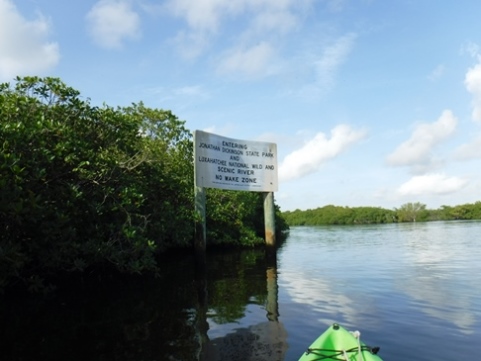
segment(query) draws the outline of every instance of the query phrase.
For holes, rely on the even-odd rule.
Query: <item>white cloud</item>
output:
[[[446,70],[444,65],[440,64],[428,75],[428,79],[432,81],[435,81],[439,79],[444,75],[445,71]]]
[[[188,27],[180,30],[173,39],[173,44],[185,58],[194,59],[206,51],[224,28],[235,22],[235,31],[230,39],[230,44],[217,60],[216,69],[221,74],[233,73],[257,77],[267,76],[284,69],[279,59],[276,58],[288,34],[297,28],[304,16],[309,10],[313,0],[239,0],[235,1],[215,0],[167,0],[165,7],[167,12],[185,21]],[[316,54],[302,64],[303,69],[307,67],[312,71],[309,80],[310,84],[301,91],[300,95],[312,95],[316,97],[332,86],[338,67],[344,62],[352,48],[356,35],[351,33],[326,44],[320,45]],[[328,0],[325,5],[332,10],[342,10],[344,0]]]
[[[387,164],[394,166],[410,166],[423,172],[433,165],[434,159],[432,155],[433,148],[453,134],[456,129],[457,124],[457,120],[453,113],[449,110],[444,110],[438,120],[432,123],[424,123],[417,126],[414,130],[410,138],[395,149],[396,150],[387,157]]]
[[[287,32],[296,26],[298,20],[295,14],[286,9],[277,10],[271,11],[268,8],[267,10],[259,13],[253,18],[252,25],[253,29],[257,32],[274,31],[278,31],[281,33]]]
[[[320,59],[315,64],[316,71],[319,82],[329,86],[332,82],[335,74],[338,68],[346,59],[352,48],[356,35],[351,33],[337,39],[335,43],[325,48]]]
[[[183,57],[190,59],[195,58],[202,54],[208,46],[210,41],[210,37],[216,34],[224,18],[228,16],[233,16],[242,11],[244,1],[203,0],[198,0],[194,1],[188,0],[168,0],[165,6],[168,12],[177,17],[184,19],[188,25],[188,29],[179,31],[174,40],[174,44]]]
[[[140,27],[140,19],[138,14],[132,10],[130,2],[123,0],[99,0],[92,8],[86,16],[90,34],[95,42],[100,46],[111,49],[117,49],[122,47],[122,44],[125,39],[135,39],[139,38],[141,34]]]
[[[472,142],[465,144],[461,145],[460,147],[456,149],[455,154],[455,158],[460,160],[479,159],[481,158],[481,135],[480,133]]]
[[[177,88],[173,90],[176,95],[194,96],[199,97],[205,97],[205,92],[200,85],[194,85],[192,86],[186,86],[178,88]]]
[[[223,15],[237,13],[242,5],[243,1],[204,0],[198,0],[194,1],[188,0],[171,0],[167,2],[166,8],[174,15],[185,19],[190,28],[199,31],[215,32],[217,29]]]
[[[462,45],[461,50],[461,54],[465,54],[466,53],[470,56],[476,58],[479,56],[480,52],[480,46],[473,42],[469,41]]]
[[[183,57],[187,59],[194,59],[200,55],[208,46],[209,42],[207,37],[201,32],[196,32],[180,31],[177,35],[172,42],[173,45],[181,55]]]
[[[466,74],[464,82],[467,90],[471,93],[473,97],[472,104],[473,109],[472,112],[472,119],[477,122],[481,122],[481,58],[477,58],[479,59],[479,63],[474,66],[475,67],[470,68]]]
[[[271,63],[271,58],[273,57],[274,51],[271,45],[265,42],[258,43],[259,44],[246,49],[234,49],[225,54],[222,60],[218,71],[221,73],[242,73],[249,76],[252,76],[264,74],[264,75],[270,72],[265,70],[268,69]]]
[[[215,0],[167,0],[165,7],[168,12],[175,16],[185,20],[188,26],[188,31],[184,30],[178,33],[175,39],[176,43],[183,55],[191,58],[200,55],[208,46],[212,37],[218,34],[222,25],[228,20],[235,19],[239,21],[239,37],[232,40],[242,43],[244,48],[254,48],[253,41],[258,42],[258,35],[262,35],[264,39],[275,34],[283,34],[293,29],[298,22],[299,17],[305,12],[312,0],[239,0],[235,1]],[[247,15],[243,19],[239,19],[243,15]]]
[[[298,91],[294,93],[298,96],[305,98],[317,98],[323,95],[334,87],[337,73],[339,68],[346,60],[353,47],[357,34],[349,33],[334,40],[321,48],[318,54],[310,55],[306,56],[312,60],[307,60],[307,64],[302,64],[303,67],[309,67],[312,71],[314,80],[309,82],[309,83]]]
[[[254,23],[259,23],[258,19],[268,20],[263,26],[279,28],[283,28],[287,25],[290,25],[295,18],[296,13],[296,9],[305,9],[307,4],[311,3],[311,0],[239,0],[235,1],[215,0],[169,0],[166,5],[167,10],[177,17],[184,18],[191,29],[211,33],[215,33],[226,18],[233,17],[246,13],[251,13],[253,16]]]
[[[31,75],[46,71],[54,67],[58,64],[60,57],[58,44],[47,40],[50,29],[50,24],[43,16],[39,15],[36,20],[30,21],[26,20],[18,11],[13,2],[6,0],[0,0],[0,81],[6,81],[10,80],[16,76]]]
[[[338,12],[344,9],[345,3],[347,1],[343,0],[327,0],[327,7],[330,11],[337,12]]]
[[[453,193],[461,189],[467,184],[467,180],[457,177],[451,177],[441,174],[427,174],[429,175],[415,176],[410,179],[410,180],[403,184],[397,189],[398,193],[404,196],[409,195],[439,195]]]
[[[291,153],[285,157],[280,166],[279,173],[280,180],[285,181],[299,178],[315,172],[326,162],[336,157],[348,149],[348,148],[366,136],[365,131],[355,130],[347,125],[338,125],[331,132],[331,137],[329,138],[323,133],[319,133],[301,148]]]

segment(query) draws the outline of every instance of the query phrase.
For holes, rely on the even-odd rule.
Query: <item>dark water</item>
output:
[[[0,360],[236,360],[297,360],[309,344],[334,321],[349,329],[361,331],[361,339],[371,345],[381,347],[380,356],[385,360],[476,360],[479,353],[478,344],[481,340],[481,222],[433,222],[429,223],[348,227],[297,227],[292,229],[289,238],[275,257],[267,255],[261,250],[209,254],[206,271],[195,270],[193,258],[172,256],[163,261],[162,277],[155,279],[134,278],[125,280],[111,279],[77,284],[45,300],[4,298],[0,300]]]

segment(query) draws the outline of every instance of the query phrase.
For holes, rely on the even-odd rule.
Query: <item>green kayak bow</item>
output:
[[[299,361],[337,360],[342,361],[383,361],[377,354],[380,348],[368,346],[360,341],[360,331],[350,332],[336,323],[334,323],[311,344],[304,354],[300,357]]]

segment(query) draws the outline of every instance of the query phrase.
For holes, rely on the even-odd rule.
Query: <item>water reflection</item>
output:
[[[415,349],[417,360],[451,360],[467,354],[466,348],[481,335],[481,284],[478,279],[481,272],[479,237],[481,222],[434,222],[426,224],[409,224],[361,227],[315,227],[291,229],[291,235],[279,258],[281,273],[279,283],[281,307],[286,308],[286,304],[301,310],[297,314],[310,313],[310,318],[303,321],[302,327],[313,334],[320,324],[327,325],[333,321],[341,322],[349,327],[361,328],[375,334],[380,344],[390,346],[393,351],[383,353],[383,357],[395,359],[411,358]],[[456,345],[445,348],[447,338],[456,338]],[[305,338],[294,339],[294,345],[307,342]],[[288,330],[294,327],[288,323]],[[405,348],[408,344],[411,354]]]
[[[365,299],[361,302],[353,298],[349,286],[341,280],[329,279],[319,276],[312,278],[312,275],[307,275],[300,273],[285,272],[283,274],[281,286],[288,294],[293,303],[308,305],[314,312],[309,316],[324,325],[329,325],[342,319],[348,324],[356,324],[360,315],[371,312],[364,307],[373,303],[366,299],[366,295],[358,295]]]
[[[106,278],[99,280],[79,280],[48,299],[0,297],[0,359],[10,361],[51,360],[88,361],[191,360],[215,361],[219,360],[274,361],[297,359],[314,338],[332,322],[339,322],[350,329],[361,329],[364,340],[380,345],[383,359],[390,360],[412,359],[449,361],[461,358],[476,359],[471,351],[481,335],[481,271],[479,239],[481,223],[444,223],[355,227],[326,227],[292,228],[290,237],[275,258],[261,250],[209,253],[205,269],[196,268],[193,257],[170,255],[162,261],[161,278]],[[456,340],[446,348],[447,340]]]
[[[277,283],[277,270],[275,257],[267,257],[263,250],[249,250],[241,252],[226,252],[210,254],[205,268],[195,267],[194,257],[170,255],[162,261],[160,278],[148,279],[139,277],[107,278],[100,280],[80,280],[71,286],[62,284],[63,290],[47,299],[32,296],[16,299],[5,297],[0,300],[0,347],[2,360],[138,360],[201,360],[212,361],[224,359],[228,354],[230,360],[261,361],[283,360],[283,355],[287,346],[285,329],[278,320]]]
[[[365,240],[360,237],[359,227],[330,227],[321,227],[294,228],[286,246],[281,255],[282,272],[279,285],[289,301],[297,305],[304,305],[309,307],[310,317],[310,323],[316,325],[319,331],[335,322],[341,322],[348,327],[357,327],[361,324],[377,324],[381,322],[377,316],[380,308],[378,296],[365,290],[377,287],[376,282],[370,282],[366,274],[372,272],[373,263],[376,255],[373,251],[373,247],[367,247]],[[378,231],[375,227],[362,227],[363,232]],[[378,240],[374,239],[378,247]],[[314,330],[310,331],[315,335]]]
[[[1,360],[143,360],[164,359],[193,360],[192,356],[200,353],[201,343],[196,333],[197,311],[197,300],[191,296],[196,293],[193,268],[188,266],[189,260],[185,259],[177,263],[183,270],[182,274],[168,264],[162,266],[163,275],[162,279],[148,279],[135,277],[115,278],[107,278],[100,280],[80,280],[73,285],[62,285],[64,290],[47,299],[36,298],[32,296],[19,299],[7,298],[1,299],[0,324]],[[170,278],[182,282],[180,287],[170,287]]]
[[[287,349],[287,342],[286,344],[287,335],[286,331],[280,322],[263,322],[246,328],[239,328],[225,336],[214,339],[206,345],[205,352],[205,360],[254,361],[279,361],[284,360],[284,355]]]
[[[481,270],[477,262],[472,262],[472,256],[479,253],[479,246],[472,241],[478,238],[473,227],[478,224],[471,222],[437,222],[423,225],[423,232],[419,232],[419,228],[404,228],[404,237],[405,241],[404,256],[410,263],[410,267],[406,267],[407,277],[399,280],[396,285],[402,292],[410,296],[418,309],[432,317],[450,322],[458,327],[460,332],[467,334],[473,333],[477,318],[472,311],[477,301],[475,292],[466,292],[466,290],[476,290],[479,286],[479,281],[471,276]],[[466,254],[472,254],[468,259]]]
[[[230,267],[235,271],[236,265],[244,264],[236,273],[236,277],[227,281],[230,294],[238,295],[244,289],[248,290],[241,299],[245,301],[240,308],[229,302],[230,306],[238,312],[233,314],[232,309],[219,308],[217,304],[217,297],[227,297],[224,291],[226,284],[226,279],[217,280],[212,278],[213,297],[210,302],[211,312],[208,319],[210,327],[209,333],[210,341],[205,345],[204,360],[210,361],[225,360],[262,361],[282,361],[287,347],[287,333],[282,323],[278,321],[279,316],[277,276],[277,259],[275,253],[261,251],[254,259],[252,251],[247,253],[248,259],[243,258],[234,260],[223,257],[219,259],[228,262],[225,266]],[[233,256],[238,258],[238,252]]]

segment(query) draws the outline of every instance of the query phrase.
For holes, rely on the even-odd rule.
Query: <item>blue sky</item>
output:
[[[476,0],[447,1],[431,0],[134,0],[0,0],[0,82],[11,82],[16,75],[57,76],[96,105],[122,106],[141,101],[150,107],[172,110],[192,131],[198,129],[233,138],[276,142],[278,150],[279,190],[274,196],[282,210],[307,209],[325,205],[398,207],[407,202],[423,202],[430,208],[481,201],[481,2]]]

